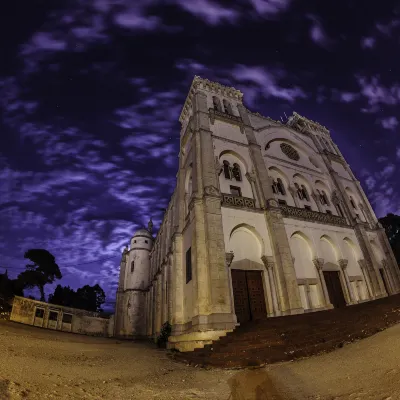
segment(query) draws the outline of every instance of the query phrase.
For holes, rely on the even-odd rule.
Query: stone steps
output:
[[[333,310],[291,316],[271,318],[242,325],[219,340],[191,352],[175,354],[174,358],[192,365],[200,365],[221,368],[240,368],[296,359],[330,351],[352,341],[369,336],[392,325],[400,322],[400,294],[375,301]]]

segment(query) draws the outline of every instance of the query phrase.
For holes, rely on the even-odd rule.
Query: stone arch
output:
[[[316,272],[313,263],[313,259],[315,258],[316,254],[314,246],[311,240],[304,233],[300,231],[296,231],[291,235],[290,240],[290,245],[292,256],[294,260],[295,271],[298,278],[316,278]]]
[[[350,238],[346,237],[343,240],[344,243],[350,248],[353,253],[356,260],[357,261],[363,258],[362,254],[360,250],[356,245]]]
[[[223,150],[218,157],[220,161],[222,159],[224,155],[230,155],[237,159],[239,162],[240,167],[243,169],[243,175],[247,173],[249,171],[249,167],[247,162],[246,161],[243,156],[236,152],[232,150]]]
[[[264,149],[267,150],[271,144],[275,141],[279,141],[286,142],[292,145],[296,148],[296,147],[309,156],[310,150],[312,153],[316,153],[315,149],[308,143],[304,141],[294,133],[286,128],[273,126],[269,126],[264,128],[256,130],[259,132],[266,132],[268,140]],[[286,135],[292,138],[285,137]]]
[[[382,267],[382,260],[384,260],[385,259],[384,254],[379,246],[373,238],[370,242],[374,255],[375,253],[375,258],[376,258],[379,264],[379,267]]]
[[[235,226],[230,232],[229,237],[228,252],[233,251],[235,255],[235,260],[246,259],[260,263],[261,262],[261,258],[265,253],[265,244],[263,239],[256,229],[252,226],[245,223],[242,223]]]
[[[340,253],[338,248],[333,239],[329,236],[325,234],[320,237],[321,249],[321,258],[323,258],[325,262],[325,264],[329,263],[332,264],[337,265],[338,261],[340,258]],[[326,242],[327,246],[325,244]]]
[[[268,168],[268,172],[270,172],[274,173],[272,174],[269,173],[270,177],[274,178],[272,177],[275,177],[271,175],[275,174],[278,175],[283,180],[286,187],[287,188],[288,188],[290,184],[290,180],[288,176],[279,168],[274,166],[272,166]]]

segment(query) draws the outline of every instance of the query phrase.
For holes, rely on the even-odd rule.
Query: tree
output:
[[[76,292],[68,286],[64,287],[60,285],[57,285],[53,294],[49,295],[48,302],[54,304],[70,307],[75,307],[76,299]]]
[[[26,270],[18,275],[18,279],[22,284],[24,288],[29,288],[38,287],[40,291],[41,296],[40,300],[45,302],[44,286],[49,283],[53,283],[55,279],[61,279],[62,275],[58,266],[55,261],[55,257],[51,253],[44,249],[30,249],[24,254],[24,258],[29,259],[33,264],[26,264]]]
[[[7,271],[3,274],[0,274],[0,310],[5,310],[10,311],[11,309],[10,301],[15,295],[19,296],[23,296],[23,291],[22,287],[17,279],[9,279]]]
[[[400,216],[390,213],[385,217],[379,219],[379,221],[385,229],[387,235],[391,246],[395,256],[397,263],[400,264]]]
[[[93,286],[86,285],[76,291],[78,303],[77,308],[80,308],[91,311],[102,311],[101,306],[105,301],[105,294],[102,288],[97,284]]]
[[[49,303],[82,309],[95,312],[102,311],[101,306],[105,301],[105,294],[102,288],[97,284],[93,286],[86,285],[81,288],[79,288],[76,292],[68,286],[63,288],[60,284],[55,288],[54,293],[49,296]]]

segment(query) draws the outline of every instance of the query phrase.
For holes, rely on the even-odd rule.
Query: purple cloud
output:
[[[398,126],[399,122],[397,118],[398,117],[392,116],[390,117],[382,118],[379,122],[384,129],[391,130],[396,130],[394,129]]]

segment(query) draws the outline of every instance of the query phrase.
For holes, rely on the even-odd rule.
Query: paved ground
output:
[[[191,399],[224,400],[400,400],[400,324],[359,342],[348,345],[331,353],[293,362],[271,365],[260,370],[237,371],[205,370],[191,367],[171,361],[164,352],[144,343],[119,342],[115,340],[89,337],[45,330],[4,321],[0,321],[0,400],[29,399],[108,399],[117,400],[140,399],[187,400]]]
[[[4,321],[0,321],[0,400],[29,399],[108,399],[117,400],[140,399],[185,400],[189,399],[226,400],[231,396],[227,380],[236,372],[230,371],[210,371],[191,367],[171,361],[166,355],[165,351],[157,350],[149,344],[142,343],[122,342],[111,339],[90,337],[46,330]]]

